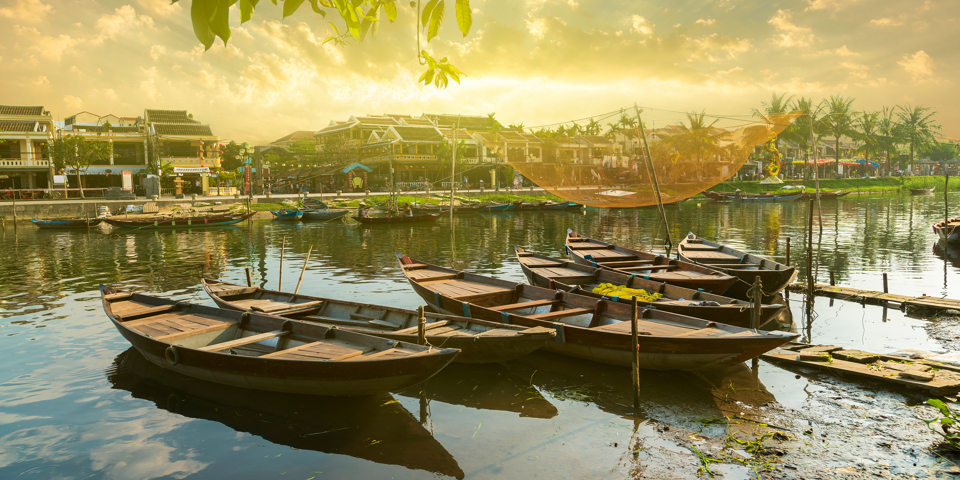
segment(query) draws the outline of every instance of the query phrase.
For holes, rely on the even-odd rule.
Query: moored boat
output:
[[[419,223],[425,223],[434,222],[440,218],[441,214],[437,213],[435,214],[423,214],[407,216],[377,217],[364,217],[352,216],[352,218],[364,225]]]
[[[933,230],[938,236],[940,240],[950,243],[960,243],[960,217],[955,217],[948,220],[943,220],[934,224],[933,226]]]
[[[935,185],[930,187],[918,188],[911,188],[910,190],[912,195],[923,195],[932,193],[935,189]]]
[[[46,229],[76,229],[87,228],[97,226],[102,222],[102,218],[90,218],[86,219],[63,219],[49,220],[35,219],[30,221],[39,228]]]
[[[629,249],[605,242],[581,236],[568,229],[565,246],[567,254],[577,263],[588,266],[612,269],[641,277],[645,279],[695,289],[699,289],[721,295],[736,283],[737,278],[706,267],[645,252]]]
[[[513,203],[501,204],[486,205],[480,208],[480,212],[496,212],[517,210],[519,206],[518,201]]]
[[[180,228],[200,228],[235,224],[253,217],[256,212],[247,213],[231,213],[203,216],[179,217],[170,217],[162,216],[129,218],[109,217],[103,218],[103,222],[113,226],[124,228],[137,229]]]
[[[257,311],[299,320],[337,326],[342,329],[394,340],[413,343],[417,342],[418,316],[417,311],[266,290],[258,287],[247,287],[209,279],[201,279],[203,288],[219,307],[241,311]],[[468,318],[425,312],[427,344],[462,349],[455,361],[459,363],[498,363],[508,361],[537,350],[555,337],[554,329],[530,328]]]
[[[283,209],[275,211],[271,210],[270,213],[274,216],[274,220],[283,221],[295,222],[300,220],[304,216],[304,212],[297,210],[293,210]]]
[[[345,217],[349,212],[346,210],[323,210],[309,209],[303,208],[301,221],[327,221]]]
[[[450,363],[460,351],[455,349],[441,349],[385,339],[325,326],[260,313],[242,312],[190,304],[100,286],[104,311],[121,334],[152,363],[189,376],[218,383],[260,390],[330,396],[375,394],[403,388],[422,382]]]
[[[583,208],[583,205],[573,202],[567,201],[565,202],[548,202],[542,205],[541,208],[543,210],[579,210]]]
[[[565,355],[612,365],[628,366],[632,364],[631,305],[487,277],[428,264],[397,253],[401,268],[413,288],[422,298],[442,312],[462,312],[468,316],[511,324],[555,328],[558,332],[556,341],[548,343],[544,349]],[[649,308],[638,310],[638,347],[641,368],[656,370],[700,370],[728,364],[736,364],[757,356],[797,337],[791,333],[755,331]]]
[[[623,302],[630,302],[632,296],[638,296],[638,305],[742,327],[751,327],[753,305],[751,302],[645,279],[641,277],[612,270],[587,266],[530,252],[516,245],[515,254],[530,284],[551,289],[560,289],[572,293]],[[762,304],[757,328],[764,330],[778,329],[789,324],[788,318],[789,310],[785,305]]]
[[[821,199],[826,199],[837,198],[845,196],[850,194],[852,192],[844,192],[841,190],[835,190],[833,191],[821,191],[819,195]],[[816,190],[811,192],[804,192],[801,197],[801,199],[808,199],[817,197]]]
[[[751,286],[759,275],[762,285],[762,289],[765,297],[771,296],[781,291],[795,279],[797,275],[796,267],[791,267],[767,258],[746,253],[729,247],[705,240],[692,233],[688,234],[678,245],[678,257],[684,261],[697,264],[735,276],[740,280],[730,289],[729,294],[741,298],[746,298],[747,291]]]

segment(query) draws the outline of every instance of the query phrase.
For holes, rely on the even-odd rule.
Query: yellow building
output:
[[[84,111],[66,118],[58,132],[58,136],[77,135],[89,142],[108,142],[111,146],[110,158],[91,164],[84,173],[83,184],[84,188],[122,187],[130,189],[139,184],[139,177],[148,173],[148,150],[149,137],[140,117],[121,117],[114,115],[101,115]],[[75,170],[67,165],[66,174],[75,175]],[[122,178],[126,171],[130,176],[126,179]]]
[[[55,130],[55,123],[50,113],[41,106],[0,106],[0,190],[51,188],[53,179],[52,162],[44,152],[46,144],[52,141]]]
[[[192,188],[186,188],[185,192],[207,194],[209,173],[220,170],[219,147],[220,138],[212,133],[211,127],[193,119],[185,110],[166,110],[146,109],[143,120],[151,142],[153,168],[157,168],[163,164],[172,165],[174,174],[182,177]],[[198,181],[200,186],[194,186]]]

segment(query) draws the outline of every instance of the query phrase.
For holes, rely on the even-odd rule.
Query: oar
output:
[[[309,248],[308,253],[305,259],[298,282],[295,289],[294,294],[295,295],[297,294],[301,284],[310,256],[312,252],[312,244]]]

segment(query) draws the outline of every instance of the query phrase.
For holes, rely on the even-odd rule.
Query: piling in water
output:
[[[426,328],[425,307],[422,305],[418,307],[417,341],[418,345],[426,345]]]
[[[639,368],[638,321],[638,305],[636,296],[632,296],[631,323],[631,334],[632,356],[632,380],[634,391],[635,403],[638,403],[640,393]]]
[[[247,284],[248,287],[252,287],[252,279],[251,272],[249,267],[245,267],[245,272],[246,276]]]

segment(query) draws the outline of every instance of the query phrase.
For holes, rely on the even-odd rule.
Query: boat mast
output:
[[[651,181],[653,185],[657,200],[658,210],[664,226],[667,246],[667,250],[666,254],[669,258],[673,245],[670,235],[670,231],[669,227],[663,206],[662,198],[656,173],[651,158],[639,109],[635,103],[635,109],[640,132],[643,139],[646,156],[647,160],[647,164],[651,174]]]

